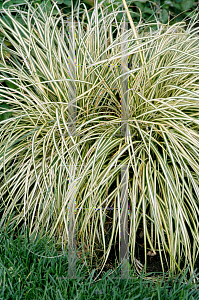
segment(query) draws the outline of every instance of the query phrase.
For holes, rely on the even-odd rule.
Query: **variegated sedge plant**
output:
[[[163,258],[166,258],[167,268],[174,273],[180,273],[189,263],[191,274],[198,255],[199,231],[199,78],[199,43],[198,28],[194,26],[197,16],[193,17],[187,27],[184,21],[173,25],[157,23],[150,24],[140,22],[136,27],[129,13],[126,1],[123,1],[130,25],[127,31],[122,30],[123,18],[119,23],[116,17],[120,11],[124,11],[123,4],[109,13],[104,7],[103,1],[88,11],[82,3],[66,17],[54,2],[57,13],[47,12],[40,7],[34,8],[28,3],[28,11],[23,11],[19,8],[2,9],[0,21],[1,47],[0,76],[0,104],[8,105],[1,108],[1,116],[7,112],[12,114],[10,118],[2,118],[0,124],[0,191],[2,215],[0,226],[7,226],[8,219],[17,226],[22,223],[29,227],[30,235],[42,232],[57,236],[60,242],[67,246],[69,236],[68,221],[71,217],[69,207],[73,207],[76,213],[74,221],[78,246],[85,244],[85,249],[89,253],[88,262],[91,266],[95,263],[102,270],[108,258],[112,244],[116,244],[116,238],[120,229],[120,209],[121,183],[120,179],[121,167],[125,165],[129,168],[128,191],[129,211],[129,250],[131,261],[135,258],[135,248],[139,231],[142,227],[146,263],[148,251],[159,254],[164,272]],[[118,135],[121,127],[121,88],[123,75],[120,67],[122,56],[128,57],[126,72],[128,76],[128,102],[129,106],[128,135],[124,137]],[[76,106],[76,135],[69,135],[68,117],[69,104],[72,99]],[[105,224],[107,220],[108,208],[114,207],[111,232],[107,233]],[[122,51],[122,41],[124,37],[129,42],[126,52]],[[15,18],[16,12],[21,15],[22,23]],[[69,31],[69,18],[72,26]]]

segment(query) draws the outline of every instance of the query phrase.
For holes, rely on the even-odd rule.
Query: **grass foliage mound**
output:
[[[6,226],[9,218],[10,224],[23,225],[29,228],[31,235],[42,231],[56,237],[66,245],[69,240],[69,223],[73,221],[78,245],[85,243],[85,250],[90,253],[89,264],[96,264],[101,268],[108,258],[112,244],[116,242],[120,228],[121,215],[125,207],[120,208],[121,186],[121,168],[127,166],[128,174],[129,228],[129,249],[131,260],[135,257],[136,241],[140,228],[143,228],[144,257],[146,262],[148,250],[159,253],[163,267],[163,259],[166,260],[167,268],[176,274],[189,265],[192,274],[199,247],[199,98],[199,42],[198,27],[195,27],[197,16],[193,17],[188,26],[183,22],[172,25],[159,23],[147,24],[141,23],[135,27],[131,17],[118,21],[116,15],[124,9],[119,7],[110,13],[99,4],[89,11],[82,4],[68,16],[63,15],[55,3],[58,13],[48,12],[39,6],[35,8],[29,5],[27,12],[16,8],[2,10],[0,21],[0,169],[1,228]],[[121,118],[125,115],[128,122],[126,136],[121,135]],[[111,226],[107,232],[105,224],[108,219],[109,207],[113,208]],[[121,100],[128,95],[128,106],[121,105]],[[20,23],[15,16],[20,14],[21,18]]]

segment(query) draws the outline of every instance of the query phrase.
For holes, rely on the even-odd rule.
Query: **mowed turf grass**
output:
[[[76,265],[76,278],[72,279],[68,278],[68,255],[67,251],[62,251],[56,247],[54,240],[49,241],[48,238],[39,238],[33,241],[28,238],[28,232],[23,230],[9,232],[1,230],[0,237],[0,299],[94,299],[168,299],[172,300],[187,299],[199,299],[199,283],[192,283],[196,274],[187,280],[188,271],[174,279],[170,278],[165,279],[161,275],[159,281],[156,273],[156,282],[151,281],[145,276],[143,280],[144,272],[138,277],[134,272],[130,272],[129,279],[122,279],[120,276],[120,269],[104,273],[99,280],[94,282],[95,270],[90,270],[84,265],[82,260],[77,260]]]

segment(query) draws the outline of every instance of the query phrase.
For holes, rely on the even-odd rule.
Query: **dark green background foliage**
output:
[[[175,17],[175,22],[180,21],[188,15],[190,15],[190,12],[194,10],[197,6],[197,3],[194,3],[194,0],[174,0],[155,1],[151,2],[147,1],[143,0],[145,1],[138,1],[140,2],[135,1],[134,4],[135,5],[141,9],[143,19],[155,19],[155,15],[162,23],[164,23],[168,22],[168,18],[170,20]]]
[[[134,22],[136,23],[140,21],[140,15],[144,21],[145,20],[149,21],[158,20],[163,23],[167,23],[169,19],[169,21],[177,22],[182,20],[186,17],[191,15],[195,9],[199,7],[199,1],[195,2],[192,0],[159,0],[151,1],[147,0],[131,1],[126,0],[129,6]],[[117,3],[122,3],[122,0],[115,0],[113,6],[117,9]],[[104,2],[107,4],[111,2],[108,0]],[[121,16],[122,18],[122,13]]]
[[[0,106],[0,120],[5,120],[11,117],[11,113],[8,111],[7,113],[6,110],[10,110],[10,106],[9,105],[5,103],[1,103]]]
[[[133,1],[127,0],[126,2],[130,5],[130,9],[134,18],[135,23],[140,20],[140,13],[141,11],[142,18],[146,20],[153,20],[158,19],[162,22],[165,23],[174,18],[175,16],[175,22],[180,21],[192,12],[196,8],[199,6],[199,1],[189,0],[157,0],[153,1],[145,0]],[[60,8],[65,14],[71,11],[72,1],[74,6],[78,4],[78,0],[58,0],[57,2]],[[11,5],[24,5],[26,1],[24,0],[11,0],[7,2],[4,0],[0,0],[0,8],[2,8],[3,2],[5,8]],[[35,0],[31,1],[27,1],[32,3],[36,6],[37,2],[39,4],[46,5],[47,9],[51,9],[52,5],[51,1],[45,0]],[[95,1],[93,0],[81,0],[81,2],[85,4],[89,8],[93,6]],[[115,0],[113,6],[113,7],[117,8],[118,4],[122,4],[122,0]],[[110,4],[110,0],[106,0],[104,3],[105,6],[108,6]],[[103,0],[99,0],[100,3]]]

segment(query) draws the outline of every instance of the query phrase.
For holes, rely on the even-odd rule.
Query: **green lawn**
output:
[[[35,242],[31,242],[22,231],[17,235],[12,232],[12,234],[2,231],[0,235],[0,299],[96,299],[171,299],[199,299],[199,284],[191,284],[192,278],[186,281],[186,274],[173,280],[172,278],[165,281],[163,276],[159,282],[153,283],[152,281],[144,279],[140,275],[139,279],[133,271],[130,279],[121,279],[118,271],[110,275],[111,271],[103,274],[102,278],[95,282],[93,279],[95,274],[95,270],[92,271],[86,268],[79,259],[76,265],[77,279],[68,279],[68,256],[66,251],[61,253],[54,246],[53,240],[47,246],[47,240],[41,239],[35,240]]]

